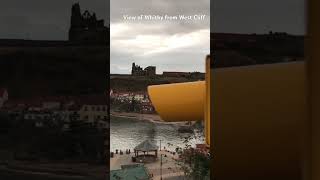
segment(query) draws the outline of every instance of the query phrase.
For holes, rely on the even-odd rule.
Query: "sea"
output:
[[[133,150],[137,145],[146,140],[150,140],[155,142],[160,149],[160,140],[162,150],[164,147],[168,150],[174,151],[177,147],[184,148],[188,145],[195,147],[196,144],[204,144],[204,138],[203,131],[195,129],[194,128],[193,133],[182,133],[178,132],[179,125],[175,124],[156,123],[148,121],[131,118],[117,117],[111,116],[110,121],[110,151],[113,152],[117,149],[124,151],[127,149]],[[190,140],[186,141],[186,138]]]

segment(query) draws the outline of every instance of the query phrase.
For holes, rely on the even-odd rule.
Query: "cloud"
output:
[[[210,0],[193,1],[187,0],[177,0],[173,1],[165,0],[141,0],[133,1],[121,0],[119,1],[111,1],[111,23],[110,27],[111,35],[111,65],[118,68],[111,68],[111,73],[130,73],[131,63],[135,62],[143,67],[151,65],[157,66],[157,73],[161,73],[164,71],[204,71],[204,59],[205,55],[210,53],[210,13],[209,9],[210,5]],[[202,20],[182,21],[155,20],[129,21],[124,19],[122,15],[137,16],[142,14],[147,15],[169,15],[173,16],[182,15],[188,15],[192,16],[198,14],[206,15],[206,18]]]
[[[161,14],[165,13],[170,14],[191,14],[202,13],[210,15],[210,0],[133,0],[135,1],[126,0],[98,0],[1,0],[0,13],[0,23],[1,27],[0,34],[0,38],[19,38],[42,39],[63,40],[67,38],[68,31],[70,20],[71,7],[73,3],[79,2],[83,11],[85,9],[96,12],[98,18],[105,19],[105,24],[109,25],[109,14],[111,13],[113,23],[117,23],[122,21],[122,15],[127,14],[138,15],[142,13],[153,14]],[[216,32],[264,33],[270,30],[277,31],[283,31],[295,34],[305,34],[306,5],[304,0],[243,0],[239,1],[231,0],[216,0],[211,2],[212,6],[212,30]],[[175,34],[175,30],[180,31],[193,31],[193,29],[203,29],[207,27],[209,22],[203,23],[182,23],[168,24],[167,29],[160,29],[169,34]],[[27,24],[16,18],[18,16],[27,20]],[[44,29],[40,35],[31,31]],[[48,26],[54,28],[46,28]],[[156,30],[158,34],[160,30]]]
[[[210,32],[207,28],[207,30],[199,30],[191,33],[177,34],[172,36],[160,35],[140,35],[136,36],[131,39],[111,40],[111,64],[117,65],[122,67],[122,70],[127,69],[126,73],[130,73],[131,62],[135,62],[140,65],[145,66],[153,65],[157,66],[157,73],[161,73],[164,71],[189,71],[187,72],[199,71],[204,72],[204,59],[205,55],[210,53],[210,42],[209,38]],[[111,69],[111,73],[121,73],[116,69]]]
[[[159,34],[143,33],[125,37],[121,36],[122,33],[126,35],[130,34],[130,30],[127,26],[123,26],[123,24],[111,26],[111,40],[112,38],[111,44],[112,52],[116,49],[121,49],[130,52],[139,56],[146,56],[159,53],[164,53],[170,51],[174,51],[178,49],[184,49],[192,47],[192,48],[199,49],[200,45],[207,44],[208,46],[210,33],[209,29],[204,29],[196,30],[192,32],[188,33],[178,33],[173,35]],[[113,32],[115,27],[117,32]],[[205,48],[208,49],[208,47]]]
[[[136,0],[132,1],[128,0],[111,0],[110,4],[111,8],[111,22],[115,23],[118,21],[122,21],[122,15],[125,14],[135,15],[146,14],[187,14],[204,13],[210,16],[210,0],[196,0],[198,1],[192,0]]]

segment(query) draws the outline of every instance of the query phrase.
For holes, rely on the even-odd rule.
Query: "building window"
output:
[[[93,107],[92,105],[91,110],[94,111],[95,109],[94,105]]]
[[[84,111],[87,111],[88,109],[88,107],[86,105],[84,108]]]
[[[100,107],[98,105],[97,110],[98,111],[100,111]]]
[[[104,105],[102,108],[103,111],[106,111],[106,109]]]

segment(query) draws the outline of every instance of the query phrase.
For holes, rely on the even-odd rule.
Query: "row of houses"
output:
[[[12,115],[11,117],[22,117],[26,120],[34,121],[36,126],[40,127],[49,122],[53,122],[57,121],[66,123],[66,129],[68,124],[73,120],[80,120],[93,125],[98,126],[102,128],[108,128],[108,118],[109,118],[107,97],[104,95],[90,95],[88,96],[66,96],[44,97],[38,97],[26,99],[12,100],[7,100],[2,106],[0,110],[3,112],[6,112]]]
[[[148,94],[145,92],[116,92],[111,89],[110,92],[110,98],[121,102],[125,102],[135,100],[137,102],[150,102]]]
[[[140,106],[140,112],[143,113],[149,114],[151,113],[155,113],[155,109],[151,102],[149,98],[149,95],[145,92],[114,92],[112,89],[110,92],[110,99],[119,103],[132,103],[133,99],[136,103],[137,101],[137,105]]]

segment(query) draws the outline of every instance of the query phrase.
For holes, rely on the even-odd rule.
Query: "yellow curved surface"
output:
[[[279,63],[275,64],[213,69],[211,83],[215,83],[212,87],[213,96],[212,99],[213,118],[212,125],[212,141],[211,145],[214,156],[215,177],[218,179],[255,179],[259,180],[282,179],[298,180],[301,174],[301,170],[303,161],[301,161],[304,129],[304,122],[307,118],[306,113],[306,85],[305,66],[303,62],[292,62],[290,63]]]
[[[148,93],[151,101],[155,108],[157,112],[163,120],[168,121],[187,121],[204,120],[204,109],[205,87],[205,81],[198,81],[196,82],[179,83],[159,85],[148,86]]]
[[[205,111],[205,119],[204,117],[205,123],[205,140],[207,145],[210,145],[211,135],[211,99],[211,74],[210,63],[210,59],[207,59],[206,62],[206,68],[205,81],[206,79],[205,86],[205,101],[204,105]]]

